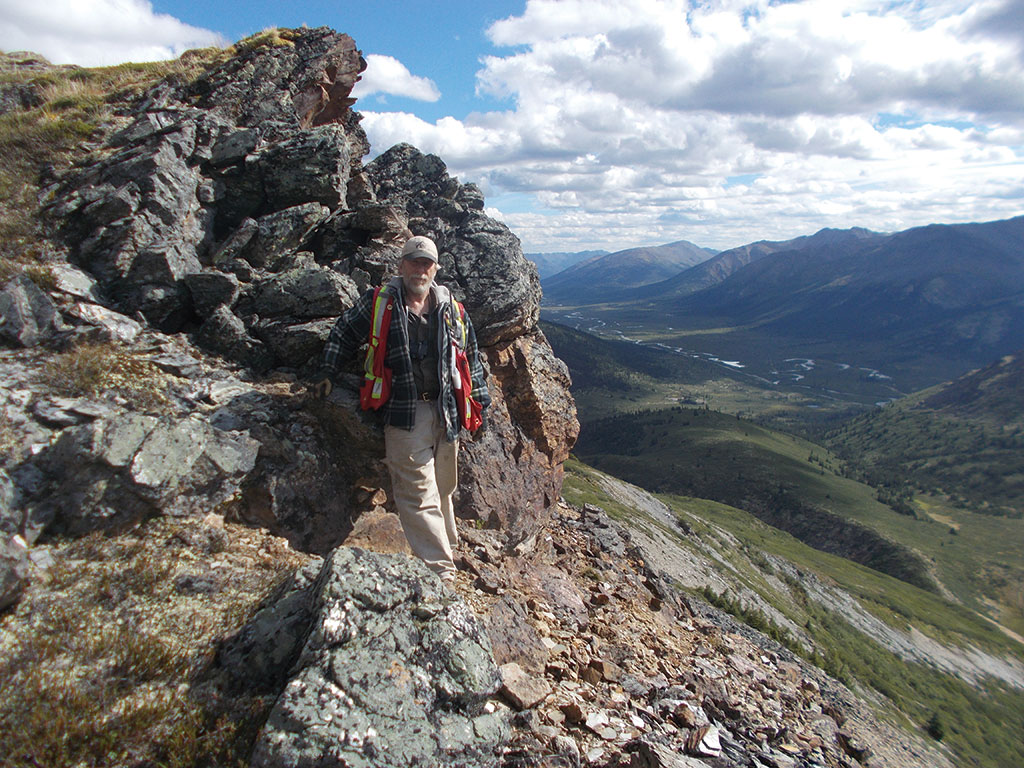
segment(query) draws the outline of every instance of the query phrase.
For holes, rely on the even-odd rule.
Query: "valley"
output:
[[[754,386],[785,393],[789,392],[812,399],[805,407],[830,410],[843,409],[849,406],[883,405],[905,395],[894,385],[892,376],[869,365],[863,365],[853,361],[804,356],[799,349],[779,347],[776,355],[751,350],[751,357],[736,358],[736,353],[744,351],[737,343],[737,336],[723,338],[724,334],[709,332],[687,332],[668,327],[661,330],[608,317],[604,319],[581,309],[545,308],[541,318],[602,338],[652,347],[673,355],[704,361],[728,371],[738,380],[746,380]],[[755,338],[745,344],[764,348]],[[716,342],[722,343],[724,347],[714,348]]]
[[[562,489],[567,501],[600,505],[644,543],[646,556],[688,590],[794,650],[849,685],[876,697],[913,731],[927,721],[944,723],[946,740],[968,764],[997,768],[1019,764],[1024,756],[1013,736],[1024,708],[1024,523],[1021,355],[1007,355],[971,374],[907,394],[895,381],[913,382],[897,365],[877,367],[808,347],[800,349],[757,329],[687,331],[646,325],[624,306],[545,307],[542,326],[555,351],[569,366],[582,429]]]

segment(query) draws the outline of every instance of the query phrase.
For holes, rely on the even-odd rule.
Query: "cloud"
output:
[[[76,64],[84,66],[100,66],[132,61],[171,60],[190,48],[224,45],[226,41],[217,32],[188,25],[167,14],[155,13],[149,0],[1,0],[0,5],[0,48],[7,50],[31,50],[46,57],[55,64]]]
[[[686,239],[717,248],[765,237],[790,237],[830,225],[898,229],[934,221],[984,220],[1019,214],[1024,132],[1024,76],[1019,35],[999,28],[1020,14],[1021,0],[931,0],[927,3],[874,0],[704,0],[529,0],[522,14],[495,22],[488,30],[490,41],[509,52],[483,58],[476,82],[480,94],[508,100],[512,108],[429,123],[409,114],[368,112],[363,123],[377,151],[403,140],[440,155],[460,178],[479,183],[487,195],[526,194],[537,203],[528,213],[504,213],[528,250],[563,250],[622,246]]]
[[[358,98],[365,98],[375,94],[386,94],[400,96],[427,102],[435,102],[440,99],[441,94],[434,82],[427,78],[412,75],[402,63],[393,57],[369,53],[365,58],[367,63],[367,68],[353,90],[353,97]]]

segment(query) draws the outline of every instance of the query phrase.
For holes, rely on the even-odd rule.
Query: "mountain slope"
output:
[[[804,657],[815,656],[825,669],[845,682],[866,685],[881,694],[876,701],[884,708],[894,702],[912,722],[946,730],[946,746],[956,749],[955,764],[1000,767],[1019,764],[1023,753],[1017,731],[1022,713],[1024,670],[1019,645],[998,635],[982,619],[941,598],[808,547],[736,509],[700,499],[651,494],[575,461],[568,464],[564,495],[570,502],[599,504],[630,533],[632,543],[652,569],[780,641]],[[934,765],[934,757],[912,757],[914,766]],[[890,758],[879,751],[870,760],[886,764]]]
[[[687,241],[680,241],[660,246],[632,248],[592,258],[576,264],[542,282],[546,302],[550,304],[568,303],[573,304],[593,303],[621,299],[624,290],[657,282],[708,259],[715,253]]]
[[[608,251],[600,250],[591,250],[578,252],[561,252],[527,253],[523,255],[537,266],[539,277],[543,280],[562,271],[567,268],[582,261],[607,255]]]
[[[720,283],[747,265],[774,254],[820,248],[838,249],[856,247],[862,244],[885,236],[860,228],[840,230],[825,228],[813,235],[800,237],[785,241],[759,241],[721,252],[712,258],[666,280],[637,289],[635,293],[637,299],[663,300],[688,295]]]
[[[608,418],[585,423],[574,452],[589,464],[650,490],[709,499],[737,507],[821,550],[837,554],[925,589],[938,591],[925,561],[894,537],[879,530],[878,520],[894,514],[875,499],[873,490],[839,476],[840,466],[826,452],[809,442],[719,412],[702,409],[674,408]]]
[[[784,335],[856,342],[884,340],[904,348],[944,349],[980,362],[1014,350],[1024,335],[1024,216],[1006,221],[968,225],[935,225],[905,231],[882,239],[868,238],[855,245],[818,247],[772,254],[735,272],[721,284],[663,308],[678,317],[693,315],[726,319],[733,324],[759,324]]]
[[[896,494],[909,485],[920,491],[943,495],[976,512],[1020,518],[1024,515],[1024,352],[1019,352],[944,385],[921,392],[855,418],[828,432],[823,439],[831,449],[856,461],[873,485],[890,487]]]

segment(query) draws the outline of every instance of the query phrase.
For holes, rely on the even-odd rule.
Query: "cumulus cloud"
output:
[[[0,48],[7,50],[30,50],[43,55],[56,64],[70,63],[85,66],[104,66],[129,61],[150,61],[171,59],[192,48],[226,44],[225,40],[213,31],[188,25],[167,14],[155,13],[149,0],[0,0]]]
[[[494,23],[487,32],[493,44],[510,52],[484,58],[477,76],[479,93],[510,101],[510,109],[429,123],[407,114],[368,113],[364,123],[376,149],[407,140],[444,158],[454,173],[481,184],[487,194],[522,193],[533,197],[534,211],[503,215],[530,250],[611,247],[685,239],[721,248],[762,237],[789,237],[825,226],[865,226],[886,231],[930,222],[990,219],[1019,214],[1024,124],[1024,74],[1019,33],[1008,33],[1002,25],[1020,15],[1021,0],[932,0],[928,3],[869,0],[703,0],[529,0],[523,13]]]
[[[370,54],[365,57],[368,66],[351,94],[356,98],[364,98],[377,94],[387,94],[406,97],[416,100],[428,102],[435,102],[440,99],[441,94],[434,82],[429,79],[411,74],[404,64],[392,57],[376,54]]]

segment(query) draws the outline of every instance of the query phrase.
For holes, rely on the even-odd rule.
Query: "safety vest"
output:
[[[482,406],[472,398],[472,380],[468,358],[465,351],[468,344],[468,328],[465,318],[465,310],[463,305],[453,298],[451,301],[454,311],[447,313],[450,335],[452,385],[458,407],[460,424],[472,433],[482,425]]]
[[[384,364],[387,348],[387,341],[395,298],[382,287],[377,287],[374,292],[367,352],[364,364],[364,381],[360,391],[360,403],[364,410],[378,410],[391,396],[392,370]],[[461,303],[451,298],[452,311],[445,313],[448,329],[452,386],[459,411],[460,424],[472,432],[482,425],[482,407],[472,397],[472,381],[468,358],[465,352],[468,342],[468,331],[465,309]]]
[[[387,346],[387,339],[394,302],[392,295],[381,287],[377,287],[374,293],[368,345],[364,366],[364,380],[360,392],[360,403],[363,410],[377,410],[389,399],[391,392],[392,370],[384,365]]]

